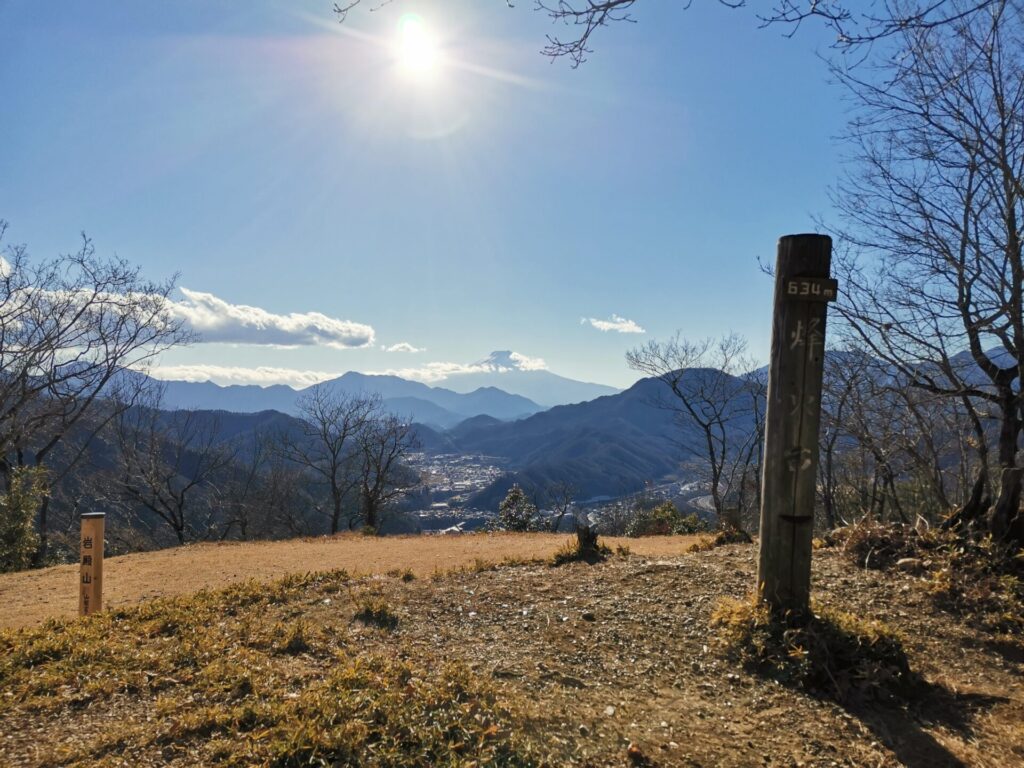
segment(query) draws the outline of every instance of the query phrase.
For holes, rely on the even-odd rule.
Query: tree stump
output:
[[[589,525],[579,525],[576,532],[577,536],[578,547],[581,557],[596,557],[598,554],[598,533]]]

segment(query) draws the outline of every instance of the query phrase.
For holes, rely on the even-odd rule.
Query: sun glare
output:
[[[406,74],[418,78],[428,78],[436,72],[441,58],[439,46],[424,22],[420,17],[414,14],[404,14],[399,21],[399,34],[396,49],[399,66]]]

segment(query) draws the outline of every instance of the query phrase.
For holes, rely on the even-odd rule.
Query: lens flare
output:
[[[428,78],[435,73],[440,63],[440,50],[436,40],[420,16],[411,13],[402,15],[399,21],[399,30],[396,52],[399,65],[403,72],[417,78]]]

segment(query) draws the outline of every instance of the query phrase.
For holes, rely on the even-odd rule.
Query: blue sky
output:
[[[339,26],[327,0],[288,3],[133,0],[62,4],[0,0],[0,217],[10,222],[6,241],[24,243],[37,258],[74,250],[84,229],[102,254],[122,256],[155,279],[179,273],[181,312],[208,340],[164,357],[164,370],[198,379],[212,373],[223,381],[304,382],[326,373],[399,371],[430,380],[500,349],[511,349],[564,375],[624,387],[637,378],[623,362],[627,348],[680,331],[695,338],[735,331],[748,337],[755,358],[767,358],[772,283],[759,271],[757,258],[772,261],[778,235],[814,230],[813,215],[830,215],[827,192],[839,173],[844,106],[817,53],[828,53],[829,33],[810,24],[789,40],[782,29],[760,29],[750,10],[732,11],[708,0],[684,11],[675,4],[643,0],[634,7],[636,22],[599,31],[590,60],[578,70],[537,53],[553,28],[544,14],[496,0],[399,0],[378,10],[357,9]],[[400,18],[415,13],[440,50],[441,63],[428,74],[399,67]],[[614,315],[646,333],[599,330],[584,317],[621,325]],[[384,351],[401,343],[424,351]]]

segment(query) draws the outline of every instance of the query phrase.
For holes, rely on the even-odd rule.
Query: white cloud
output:
[[[186,365],[155,366],[146,371],[155,379],[171,381],[205,382],[212,381],[220,385],[253,384],[264,387],[276,384],[283,384],[299,389],[340,376],[342,374],[319,371],[292,369],[260,366],[254,368],[198,364]]]
[[[511,370],[518,370],[531,371],[540,370],[546,370],[548,366],[544,360],[540,358],[532,358],[517,352],[512,352],[508,354],[508,360],[512,363]],[[495,353],[488,359],[493,361],[498,353]]]
[[[191,329],[199,334],[201,341],[285,347],[308,346],[325,346],[340,349],[366,346],[374,342],[374,329],[368,325],[330,317],[317,312],[278,314],[253,306],[232,304],[211,294],[180,288],[185,300],[171,302],[170,311]]]
[[[387,352],[394,352],[417,353],[426,351],[425,348],[418,348],[407,342],[401,342],[388,346],[382,345],[381,349]]]
[[[589,324],[593,327],[603,332],[614,331],[620,333],[624,333],[643,334],[647,331],[634,321],[625,318],[613,313],[608,321],[596,318],[581,318],[581,324]]]
[[[390,369],[384,371],[376,372],[385,375],[391,375],[430,384],[442,381],[451,376],[473,373],[483,373],[489,370],[480,366],[446,362],[432,362],[419,367],[412,368]]]
[[[283,384],[299,389],[324,381],[339,377],[342,373],[311,370],[304,370],[265,366],[251,367],[204,364],[185,364],[181,365],[156,365],[145,371],[156,379],[171,381],[205,382],[211,381],[221,385],[249,385],[268,386],[276,384]],[[493,353],[484,360],[469,364],[446,362],[431,362],[420,366],[365,372],[372,374],[392,375],[433,385],[454,376],[478,373],[506,373],[514,371],[535,371],[548,369],[544,359],[531,357],[516,352],[502,351]]]
[[[432,362],[421,366],[387,370],[380,373],[433,384],[454,376],[478,373],[504,373],[514,371],[534,371],[547,369],[547,364],[543,359],[530,357],[517,352],[507,351],[494,352],[486,359],[470,364],[447,362]]]

